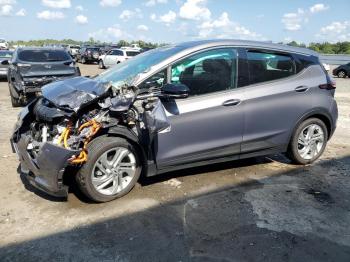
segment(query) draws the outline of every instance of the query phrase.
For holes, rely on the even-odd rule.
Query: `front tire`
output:
[[[86,60],[83,56],[81,59],[81,63],[84,64],[86,63]]]
[[[9,90],[11,101],[12,107],[18,107],[22,106],[23,103],[22,102],[20,99],[20,98],[13,97],[15,96],[13,95],[11,90],[10,83],[9,84]]]
[[[125,195],[134,187],[140,176],[142,167],[136,148],[125,139],[117,137],[100,137],[91,142],[88,148],[88,160],[79,171],[76,178],[78,185],[82,192],[90,199],[97,202],[107,202],[121,197]]]
[[[294,132],[291,139],[287,154],[288,156],[294,163],[304,165],[309,164],[313,162],[319,158],[322,154],[326,146],[328,137],[328,133],[327,128],[324,122],[317,118],[311,118],[301,122]]]
[[[341,78],[346,78],[347,75],[345,71],[344,70],[340,70],[337,74],[338,77]]]

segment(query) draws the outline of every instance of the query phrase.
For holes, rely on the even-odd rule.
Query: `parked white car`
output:
[[[105,54],[100,56],[98,64],[100,69],[107,68],[120,63],[137,55],[141,53],[140,52],[133,49],[112,49]]]
[[[8,50],[9,49],[9,45],[5,39],[0,39],[0,49],[3,49]]]

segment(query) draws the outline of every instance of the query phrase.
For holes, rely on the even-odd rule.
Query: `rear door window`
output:
[[[247,54],[248,64],[250,75],[250,84],[252,84],[270,81],[281,79],[291,76],[295,74],[295,65],[293,59],[289,55],[272,52],[254,51],[248,51]]]
[[[133,56],[135,56],[139,54],[139,52],[131,51],[126,51],[126,55],[130,57]]]
[[[63,50],[24,50],[18,53],[18,59],[22,61],[33,62],[49,62],[66,61],[71,59],[70,55],[65,51]]]

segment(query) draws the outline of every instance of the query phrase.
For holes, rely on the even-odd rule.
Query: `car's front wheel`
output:
[[[141,170],[142,169],[136,148],[125,139],[117,137],[100,137],[91,142],[88,148],[88,160],[79,171],[77,175],[77,183],[84,194],[89,198],[97,202],[106,202],[123,196],[129,192],[135,185],[140,176]]]
[[[288,151],[288,155],[294,163],[303,165],[312,163],[320,157],[324,150],[327,143],[328,133],[327,128],[323,121],[317,118],[311,118],[304,121],[297,127],[292,136]]]
[[[9,90],[11,101],[12,107],[18,107],[22,106],[22,101],[19,99],[21,98],[16,98],[13,94],[10,86],[11,84],[10,82],[9,84]],[[16,96],[18,97],[18,95]]]
[[[86,60],[83,56],[81,59],[81,63],[84,64],[86,63]]]
[[[345,78],[346,76],[346,72],[344,70],[340,70],[337,74],[338,77],[341,78]]]

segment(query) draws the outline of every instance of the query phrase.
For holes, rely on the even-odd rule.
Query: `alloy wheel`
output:
[[[325,136],[323,131],[321,127],[317,124],[310,124],[303,129],[299,135],[298,140],[298,153],[300,157],[306,160],[310,160],[316,158],[320,153],[323,147],[323,145],[325,141]]]
[[[340,78],[344,78],[345,76],[345,72],[344,71],[340,71],[339,73],[338,71],[338,77]]]
[[[107,151],[100,156],[95,163],[94,168],[93,166],[91,177],[94,188],[100,193],[106,195],[114,195],[118,193],[127,187],[130,183],[135,175],[136,171],[136,159],[133,153],[126,148],[122,147],[116,147]]]

